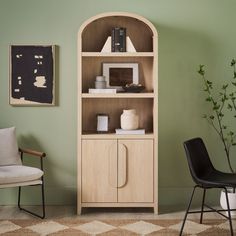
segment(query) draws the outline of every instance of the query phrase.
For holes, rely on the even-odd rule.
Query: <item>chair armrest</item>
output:
[[[25,149],[19,148],[19,151],[22,153],[24,153],[32,155],[38,157],[45,157],[46,155],[46,153],[33,150],[29,149]]]

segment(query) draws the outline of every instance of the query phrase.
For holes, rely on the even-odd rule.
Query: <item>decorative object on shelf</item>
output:
[[[129,37],[128,35],[126,38],[126,48],[127,52],[136,52],[136,50],[130,38]]]
[[[107,114],[97,114],[97,132],[108,132],[109,128],[109,115]]]
[[[105,89],[106,87],[106,83],[105,76],[96,76],[95,87],[95,89]]]
[[[55,105],[55,50],[55,45],[44,46],[14,45],[10,45],[10,90],[9,94],[10,96],[9,101],[11,105]]]
[[[103,89],[99,89],[89,88],[88,92],[91,94],[116,94],[116,89],[107,88]]]
[[[109,36],[106,41],[101,51],[102,52],[107,52],[105,53],[111,52],[111,36]]]
[[[105,53],[109,53],[112,52],[111,49],[111,36],[109,36],[106,41],[101,51],[101,52]],[[126,39],[126,52],[136,52],[136,50],[129,36],[127,36]]]
[[[125,134],[130,135],[140,135],[145,134],[145,129],[141,129],[129,130],[119,129],[114,130],[116,131],[116,134],[125,135]]]
[[[136,115],[136,110],[134,109],[131,109],[127,110],[123,110],[123,112],[120,118],[121,126],[122,129],[125,130],[135,130],[139,128],[139,118],[137,114]]]
[[[126,84],[126,85],[122,87],[125,92],[134,93],[138,93],[144,90],[145,88],[145,86],[143,86],[140,84],[136,84],[130,83],[132,84]]]
[[[105,76],[107,83],[107,87],[110,88],[114,88],[118,90],[119,91],[123,91],[123,87],[124,85],[133,83],[134,84],[138,84],[139,82],[139,78],[138,63],[103,63],[103,75]]]
[[[114,52],[126,52],[126,28],[120,27],[116,27],[112,29],[111,40],[111,51]]]

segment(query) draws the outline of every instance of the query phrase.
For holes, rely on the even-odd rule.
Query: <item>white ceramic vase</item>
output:
[[[134,130],[139,128],[139,118],[137,114],[136,115],[136,111],[135,109],[131,109],[129,110],[123,110],[123,112],[121,116],[120,123],[121,121],[121,128],[125,130]]]
[[[236,209],[236,193],[233,193],[233,189],[227,189],[229,202],[230,208],[231,209]],[[224,190],[222,190],[221,193],[220,199],[220,203],[221,207],[225,210],[227,210],[227,204],[226,199],[226,195]],[[231,211],[231,214],[232,218],[236,219],[236,211]],[[225,213],[228,215],[228,212],[226,211]]]

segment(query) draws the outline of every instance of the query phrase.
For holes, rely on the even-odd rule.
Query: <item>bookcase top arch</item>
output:
[[[111,35],[111,29],[115,27],[122,27],[127,28],[127,34],[131,39],[137,51],[144,52],[149,52],[153,51],[153,38],[157,39],[157,31],[153,24],[148,20],[142,16],[133,13],[123,12],[107,12],[92,17],[85,21],[81,26],[78,33],[78,38],[81,43],[82,51],[87,52],[93,52],[100,51],[107,38],[107,37]]]

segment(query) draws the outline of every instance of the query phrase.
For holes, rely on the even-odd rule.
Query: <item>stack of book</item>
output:
[[[111,44],[111,51],[114,52],[126,52],[126,28],[125,28],[116,27],[112,29]]]
[[[131,130],[118,129],[114,130],[116,131],[116,134],[122,134],[120,135],[125,134],[134,134],[138,135],[141,134],[145,134],[145,129],[141,129]]]

